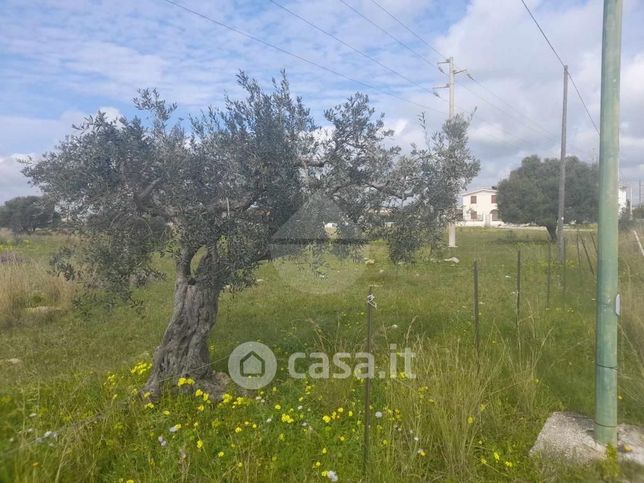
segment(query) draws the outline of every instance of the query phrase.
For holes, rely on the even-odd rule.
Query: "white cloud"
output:
[[[29,185],[27,180],[20,171],[24,166],[17,160],[26,156],[26,155],[15,154],[10,156],[0,156],[0,204],[17,196],[24,196],[30,194],[39,194],[39,190]]]
[[[58,140],[62,139],[71,129],[72,124],[79,123],[86,115],[77,111],[64,111],[59,117],[54,119],[22,116],[0,116],[0,155],[7,155],[17,152],[38,152],[53,148]]]
[[[465,67],[487,87],[503,98],[503,102],[471,82],[460,80],[461,89],[457,91],[457,101],[465,110],[476,104],[484,118],[475,115],[471,136],[476,151],[486,154],[482,159],[484,168],[477,184],[491,185],[509,163],[518,166],[522,153],[534,152],[543,155],[558,156],[561,119],[562,68],[519,1],[511,0],[472,0],[466,15],[450,27],[448,33],[435,40],[440,49],[454,55],[460,67]],[[599,126],[602,11],[602,1],[591,0],[580,4],[531,1],[530,6],[557,50],[570,67],[570,71],[588,106],[595,123]],[[622,135],[621,172],[622,180],[633,183],[640,172],[638,167],[644,134],[644,83],[644,52],[641,23],[644,18],[644,9],[642,3],[632,2],[625,12],[622,69]],[[568,152],[593,162],[598,154],[598,136],[576,94],[573,86],[569,84],[568,129]],[[484,151],[481,142],[493,143],[498,140],[498,151]],[[510,113],[488,106],[479,96],[484,96]],[[501,153],[510,143],[515,145],[511,159]],[[479,97],[463,91],[466,87],[477,92]],[[498,170],[490,169],[488,165],[497,166]]]
[[[122,119],[123,115],[120,111],[120,110],[114,107],[106,106],[102,106],[97,110],[103,112],[108,120],[113,121],[118,121],[121,117]]]

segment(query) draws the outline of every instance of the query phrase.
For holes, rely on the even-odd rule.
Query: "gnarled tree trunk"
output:
[[[546,225],[546,228],[550,237],[550,241],[552,242],[556,242],[557,240],[557,225],[555,224],[550,224]]]
[[[152,400],[158,398],[166,382],[176,387],[179,377],[190,378],[195,381],[194,386],[186,386],[193,390],[199,388],[208,393],[213,398],[218,398],[223,392],[226,376],[214,372],[211,366],[208,344],[210,333],[215,324],[218,307],[218,299],[221,287],[211,281],[212,269],[212,260],[210,252],[202,258],[195,277],[190,276],[190,264],[191,256],[182,256],[177,265],[177,277],[174,296],[174,311],[161,343],[155,351],[150,375],[143,392],[150,392]]]

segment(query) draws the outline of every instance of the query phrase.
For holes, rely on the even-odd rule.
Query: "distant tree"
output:
[[[110,291],[128,295],[132,281],[143,280],[153,271],[153,253],[171,253],[176,263],[174,310],[163,339],[154,354],[152,370],[144,390],[156,397],[162,391],[163,382],[191,376],[198,387],[215,396],[221,392],[220,377],[212,371],[208,349],[209,335],[215,323],[220,293],[224,287],[242,288],[252,283],[253,269],[274,255],[269,248],[276,235],[282,239],[319,237],[324,220],[311,201],[322,198],[332,203],[353,223],[338,223],[337,239],[352,237],[346,226],[369,229],[383,225],[382,208],[397,202],[396,220],[424,220],[424,227],[441,225],[459,190],[476,172],[478,165],[471,169],[466,135],[467,123],[460,119],[447,124],[435,138],[434,147],[399,159],[400,148],[384,143],[392,133],[385,129],[382,116],[375,116],[366,95],[356,94],[324,114],[332,129],[320,130],[299,98],[293,98],[285,77],[267,93],[243,73],[237,78],[247,97],[240,100],[227,99],[223,109],[212,108],[191,119],[191,133],[169,122],[175,107],[160,99],[156,91],[143,90],[134,104],[150,117],[110,120],[101,113],[87,121],[53,151],[28,164],[24,172],[64,209],[66,219],[86,241],[83,258]],[[291,220],[304,206],[316,222]]]
[[[558,212],[558,201],[560,160],[556,159],[546,159],[542,161],[536,154],[523,159],[520,167],[512,171],[507,179],[502,180],[498,185],[497,199],[500,216],[507,223],[531,223],[546,227],[551,239],[556,241],[556,232]],[[592,222],[596,221],[598,198],[598,166],[585,163],[573,156],[566,158],[566,192],[564,218],[566,223],[577,222],[577,223]]]
[[[637,220],[641,220],[644,219],[644,206],[633,207],[633,218]]]
[[[39,228],[47,228],[51,227],[58,221],[59,217],[55,210],[54,203],[46,197],[32,196],[25,197],[17,197],[5,202],[0,208],[0,227],[5,227],[10,229],[15,233],[32,233]]]

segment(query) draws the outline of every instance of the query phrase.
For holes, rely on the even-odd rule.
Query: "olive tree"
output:
[[[552,241],[556,240],[556,232],[558,212],[558,200],[560,165],[560,160],[549,158],[541,160],[536,154],[523,159],[520,167],[512,171],[507,178],[498,183],[498,206],[501,217],[505,222],[516,223],[533,223],[546,228]],[[581,161],[575,156],[566,157],[566,179],[565,186],[566,196],[564,217],[567,222],[585,223],[595,221],[597,216],[598,196],[598,167]]]
[[[59,218],[54,205],[51,201],[46,198],[38,196],[26,196],[24,197],[17,197],[7,201],[0,208],[0,227],[6,227],[10,229],[15,233],[33,233],[39,228],[51,228],[57,223]]]
[[[440,209],[431,210],[430,203],[447,204],[441,195],[423,187],[422,178],[431,179],[433,188],[458,186],[453,180],[471,176],[456,165],[449,167],[452,151],[464,148],[447,146],[452,124],[437,139],[439,156],[416,149],[411,156],[400,158],[400,148],[385,142],[392,133],[384,128],[383,116],[375,116],[366,95],[355,94],[344,103],[326,111],[327,129],[318,127],[300,98],[292,96],[285,75],[268,93],[242,72],[237,79],[246,94],[240,101],[227,98],[223,109],[211,108],[190,119],[189,130],[172,121],[175,106],[164,102],[155,91],[143,90],[134,103],[145,115],[141,118],[110,120],[101,113],[89,119],[43,158],[29,161],[24,173],[63,209],[66,218],[86,242],[82,257],[108,291],[128,295],[132,283],[144,281],[154,272],[154,254],[170,253],[175,261],[174,309],[162,341],[154,353],[152,370],[144,390],[156,397],[161,393],[164,381],[190,376],[198,387],[215,396],[221,393],[222,378],[212,371],[207,343],[217,317],[219,295],[225,287],[242,288],[252,283],[253,269],[271,257],[270,240],[315,193],[329,199],[359,228],[383,226],[382,208],[396,198],[407,203],[401,214],[412,219],[409,206],[423,207],[415,213],[427,223],[440,223]]]

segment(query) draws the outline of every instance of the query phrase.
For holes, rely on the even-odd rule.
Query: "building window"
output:
[[[470,212],[471,216],[471,220],[478,220],[478,214],[475,210],[471,210]]]
[[[472,195],[470,198],[470,203],[472,204],[476,204],[477,202],[477,197],[476,195]]]
[[[492,210],[491,213],[491,217],[492,221],[499,221],[499,214],[498,210]]]
[[[495,204],[496,202],[497,204],[497,196],[498,195],[495,194],[491,195],[491,203]]]

